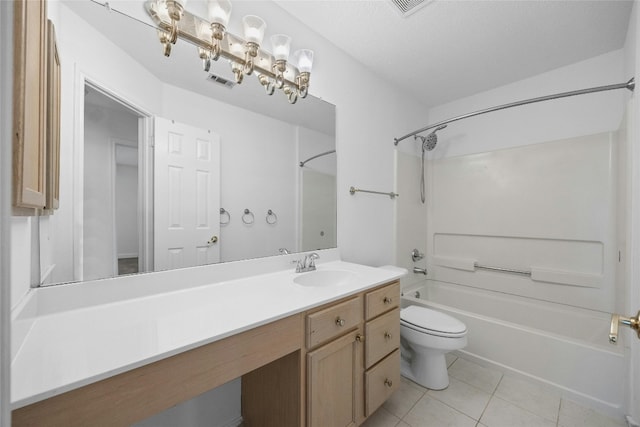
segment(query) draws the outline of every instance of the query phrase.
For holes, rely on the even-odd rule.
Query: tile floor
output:
[[[442,391],[429,390],[403,378],[400,389],[364,423],[362,427],[468,427],[623,427],[627,424],[622,420],[613,419],[561,397],[557,391],[519,378],[509,376],[453,355],[448,355],[450,386]]]

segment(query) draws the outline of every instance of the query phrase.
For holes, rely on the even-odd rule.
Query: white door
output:
[[[220,257],[219,242],[220,175],[219,136],[212,132],[156,117],[154,129],[155,147],[154,178],[154,271],[201,265],[218,262]]]

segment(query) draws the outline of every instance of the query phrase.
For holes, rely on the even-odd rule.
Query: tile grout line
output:
[[[490,399],[488,400],[486,405],[477,421],[477,425],[479,424],[489,405],[494,397],[496,392],[504,377],[504,374],[501,374],[500,378],[493,390],[491,394]]]
[[[404,419],[411,411],[424,396],[426,396],[429,389],[425,388],[426,389],[422,394],[403,416],[404,417],[399,417],[399,422],[395,424],[397,425],[396,426],[401,422],[405,422],[405,424],[409,425]],[[414,426],[409,426],[412,427]]]

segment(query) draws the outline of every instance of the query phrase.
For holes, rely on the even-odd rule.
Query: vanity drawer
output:
[[[341,335],[361,323],[362,319],[362,300],[360,296],[308,315],[307,318],[307,347],[310,348]]]
[[[397,349],[378,364],[365,372],[365,416],[369,416],[390,397],[393,392],[399,388],[401,379],[400,374],[400,351]]]
[[[368,368],[399,347],[400,339],[400,326],[399,307],[379,317],[372,321],[367,322],[365,329],[365,368]]]
[[[368,320],[377,316],[399,305],[400,297],[400,283],[396,281],[384,287],[366,294],[366,319]]]

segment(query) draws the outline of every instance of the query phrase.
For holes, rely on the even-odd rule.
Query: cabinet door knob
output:
[[[391,304],[392,302],[392,298],[388,297],[384,297],[383,302],[385,304]]]
[[[360,343],[361,342],[365,339],[364,338],[361,334],[357,334],[355,338],[356,341]]]
[[[345,320],[339,317],[337,317],[335,322],[337,326],[339,326],[341,327],[345,325]]]
[[[388,340],[392,338],[392,334],[388,332],[385,332],[384,334],[384,338]]]
[[[390,388],[393,386],[393,382],[387,378],[386,378],[384,382],[385,385]]]

